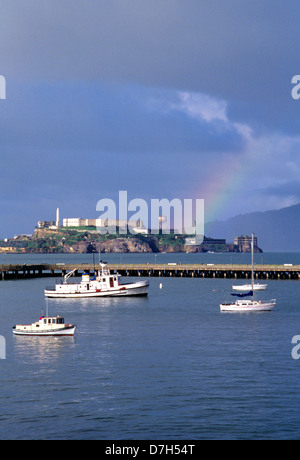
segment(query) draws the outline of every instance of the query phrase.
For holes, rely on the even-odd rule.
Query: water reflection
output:
[[[69,352],[75,346],[76,340],[76,334],[75,336],[53,337],[27,336],[14,336],[14,347],[16,354],[16,359],[19,361],[25,361],[34,359],[36,362],[41,363],[51,360],[53,362],[59,359],[61,355]]]
[[[72,299],[49,299],[49,311],[60,312],[86,311],[88,309],[96,309],[96,308],[100,310],[105,308],[120,307],[141,307],[141,305],[147,305],[148,297],[138,297],[140,296],[127,297],[106,297],[96,298],[96,297]]]

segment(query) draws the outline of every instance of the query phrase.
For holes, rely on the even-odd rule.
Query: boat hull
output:
[[[16,335],[27,336],[73,336],[75,332],[76,328],[76,326],[69,326],[71,327],[66,327],[61,329],[55,330],[41,330],[37,331],[29,330],[22,330],[14,328],[12,332]]]
[[[238,291],[243,291],[247,292],[252,290],[252,285],[250,284],[246,284],[248,285],[236,285],[232,286],[232,289]],[[267,286],[267,284],[254,284],[253,287],[253,291],[261,291],[266,290]]]
[[[140,281],[140,282],[129,284],[120,285],[116,287],[110,289],[100,290],[91,290],[84,292],[63,292],[59,292],[54,289],[52,290],[48,289],[44,290],[45,296],[51,298],[79,298],[98,297],[102,297],[139,296],[147,296],[149,288],[149,281]]]
[[[228,304],[220,304],[220,309],[221,311],[240,312],[257,312],[270,311],[274,308],[276,304],[276,300],[272,300],[267,302],[251,301],[238,301],[234,303]]]

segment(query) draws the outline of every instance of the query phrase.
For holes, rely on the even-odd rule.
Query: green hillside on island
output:
[[[0,240],[0,253],[90,253],[94,252],[109,253],[148,253],[171,252],[206,252],[210,251],[215,252],[248,252],[248,249],[239,247],[233,244],[226,244],[226,240],[219,240],[205,237],[202,245],[186,244],[187,235],[169,234],[147,235],[139,234],[115,235],[109,234],[101,235],[95,227],[77,227],[75,228],[65,227],[55,229],[43,228],[36,228],[32,235],[19,235],[11,239]],[[256,252],[262,252],[260,248],[256,248]]]

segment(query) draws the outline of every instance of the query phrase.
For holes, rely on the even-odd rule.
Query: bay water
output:
[[[36,279],[0,281],[0,333],[6,341],[6,359],[0,359],[0,439],[46,439],[155,440],[248,439],[300,439],[300,361],[292,358],[292,338],[300,333],[300,280],[268,280],[268,290],[259,295],[263,298],[277,298],[277,304],[273,312],[257,313],[221,313],[218,305],[229,297],[233,280],[226,279],[168,278],[151,278],[148,298],[48,299],[49,314],[62,315],[68,323],[77,324],[78,330],[74,337],[28,337],[14,336],[11,331],[14,324],[35,322],[46,307],[43,290],[47,285],[55,283],[55,279]],[[103,256],[108,262],[207,263],[250,263],[250,254],[112,254]],[[91,255],[53,255],[0,255],[0,263],[69,263],[92,262]],[[256,263],[300,263],[300,254],[255,254]]]

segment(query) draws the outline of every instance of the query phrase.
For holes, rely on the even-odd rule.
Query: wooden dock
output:
[[[251,265],[213,264],[123,264],[109,264],[108,267],[113,272],[117,272],[124,276],[162,277],[180,277],[213,278],[251,279]],[[98,267],[91,264],[58,264],[18,265],[0,265],[0,280],[22,279],[44,277],[61,277],[71,270],[76,270],[74,276],[79,276],[85,272],[92,274],[98,271]],[[277,280],[281,279],[300,280],[300,265],[267,265],[255,265],[254,270],[255,279],[272,279]]]

